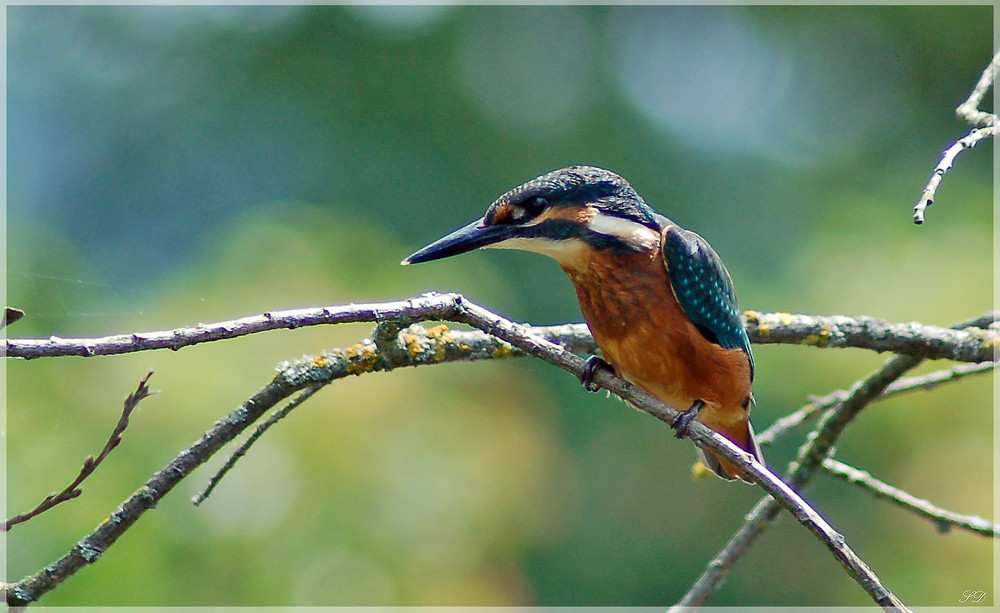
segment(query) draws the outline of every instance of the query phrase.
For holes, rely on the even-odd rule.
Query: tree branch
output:
[[[851,347],[918,356],[930,359],[950,359],[963,362],[977,362],[993,360],[997,342],[997,330],[990,328],[985,329],[973,328],[958,330],[913,323],[899,324],[869,317],[819,316],[795,315],[784,313],[763,314],[748,310],[745,315],[748,333],[755,344],[782,343],[803,344],[822,348],[833,347]]]
[[[225,419],[219,421],[201,439],[180,454],[119,507],[94,533],[81,540],[69,553],[42,571],[17,583],[3,586],[8,604],[26,604],[37,599],[86,564],[92,563],[148,510],[188,474],[277,403],[303,388],[322,386],[337,377],[389,369],[399,365],[417,365],[449,360],[449,350],[467,354],[484,350],[499,358],[514,354],[510,346],[581,376],[585,361],[557,344],[538,336],[533,329],[516,324],[454,295],[427,295],[406,301],[387,318],[385,305],[356,305],[338,310],[343,321],[378,321],[373,338],[342,351],[329,352],[311,359],[282,364],[274,380]],[[708,446],[756,478],[761,487],[783,506],[823,541],[849,574],[882,606],[906,609],[853,551],[841,536],[791,488],[722,436],[694,421],[687,432],[695,443]],[[671,423],[678,411],[623,380],[599,369],[594,382],[664,422]],[[426,330],[427,338],[417,338],[413,328],[400,330],[402,323],[421,319],[436,319],[466,323],[502,340],[489,347],[475,347],[455,341],[454,332],[442,327]]]
[[[415,304],[420,304],[420,320],[443,319],[453,295],[435,295],[400,301],[279,311],[233,320],[170,330],[117,335],[95,338],[7,339],[5,356],[29,359],[41,357],[114,355],[159,349],[177,349],[195,344],[233,338],[278,329],[293,329],[307,326],[380,321],[402,326],[415,320],[409,314]],[[890,323],[870,317],[822,317],[781,313],[770,314],[746,311],[745,318],[751,341],[759,344],[780,343],[842,348],[851,347],[916,355],[932,359],[944,358],[967,362],[991,361],[997,340],[997,329],[959,331],[914,323]],[[591,353],[596,346],[585,324],[567,325],[532,328],[538,334],[562,343],[573,343]]]
[[[995,524],[980,517],[955,513],[936,506],[924,499],[917,498],[907,492],[875,478],[868,472],[857,469],[832,458],[826,458],[822,464],[823,470],[829,474],[861,487],[879,498],[889,500],[900,506],[932,521],[940,533],[947,533],[953,526],[994,538],[1000,535],[1000,528]]]
[[[120,443],[122,435],[128,426],[131,414],[137,407],[139,402],[151,394],[147,382],[153,373],[149,372],[140,382],[136,390],[126,398],[121,416],[103,448],[96,459],[91,455],[86,458],[76,478],[60,492],[48,496],[36,507],[31,511],[17,515],[5,522],[2,531],[7,532],[15,525],[29,520],[62,503],[80,496],[83,492],[80,486],[97,468]]]
[[[956,157],[963,151],[973,148],[982,140],[996,135],[998,128],[998,120],[995,114],[982,111],[978,108],[985,94],[993,84],[1000,65],[1000,53],[997,53],[984,71],[969,97],[955,109],[957,116],[968,124],[974,126],[970,133],[957,141],[944,152],[914,208],[914,223],[919,225],[924,222],[926,209],[934,202],[936,191],[945,174],[950,170]]]

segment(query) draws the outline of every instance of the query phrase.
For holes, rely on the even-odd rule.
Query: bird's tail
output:
[[[711,450],[699,447],[698,454],[700,461],[717,475],[722,478],[728,480],[740,479],[748,483],[755,483],[756,479],[752,475],[745,473],[727,459]],[[745,431],[718,428],[717,431],[746,452],[751,453],[759,463],[765,464],[760,448],[756,440],[754,429],[748,419],[745,423]]]

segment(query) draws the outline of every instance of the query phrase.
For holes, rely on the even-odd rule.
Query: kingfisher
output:
[[[508,191],[490,205],[483,217],[441,238],[401,261],[405,265],[435,260],[483,248],[514,249],[542,254],[554,258],[574,284],[582,315],[604,357],[590,356],[582,380],[587,390],[596,391],[592,380],[597,368],[608,368],[681,412],[672,424],[682,438],[693,419],[714,430],[764,463],[750,420],[754,361],[731,278],[718,254],[705,239],[652,210],[621,175],[593,166],[573,166],[549,172]],[[698,447],[700,461],[722,479],[754,482],[754,478],[715,452]]]

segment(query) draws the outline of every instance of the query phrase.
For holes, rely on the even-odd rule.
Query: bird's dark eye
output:
[[[529,217],[533,217],[541,213],[545,209],[548,204],[547,200],[542,197],[535,197],[528,200],[523,204],[526,212]]]

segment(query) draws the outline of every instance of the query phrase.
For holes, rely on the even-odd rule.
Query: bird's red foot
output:
[[[700,411],[705,405],[704,401],[699,399],[694,401],[690,408],[680,413],[672,420],[671,425],[676,431],[675,438],[683,438],[687,436],[689,426],[695,419]]]
[[[595,355],[590,355],[585,362],[584,370],[580,377],[581,382],[586,390],[590,392],[597,392],[601,387],[594,383],[594,377],[598,368],[603,369],[613,375],[616,374],[614,368],[607,362],[601,358]]]

